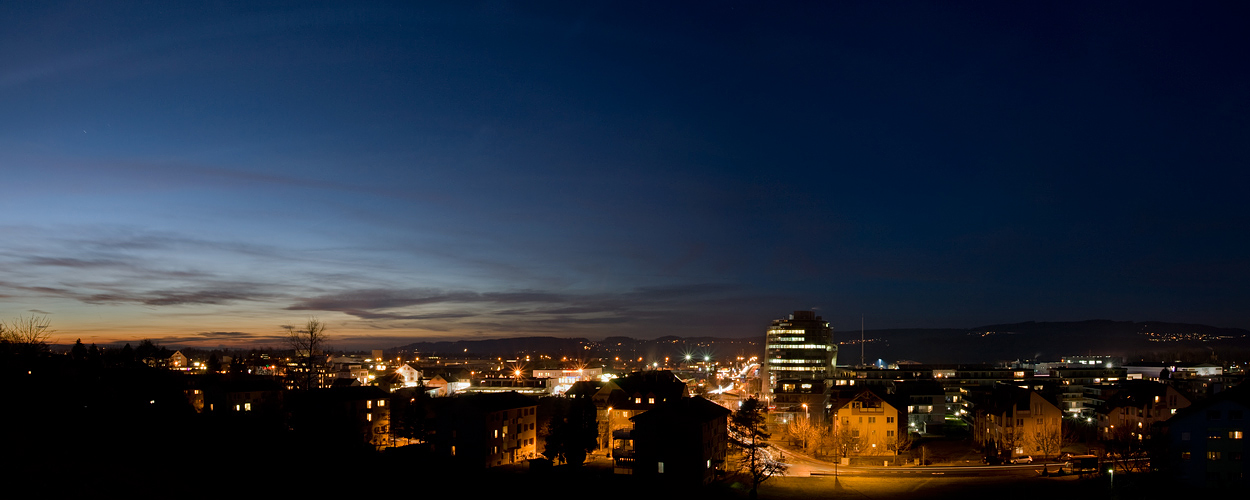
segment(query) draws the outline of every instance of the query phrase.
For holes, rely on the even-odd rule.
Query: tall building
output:
[[[787,318],[773,321],[766,334],[765,353],[762,374],[764,390],[769,396],[773,393],[777,383],[783,380],[813,380],[820,381],[832,377],[837,355],[837,346],[833,341],[831,325],[811,311],[796,311]]]

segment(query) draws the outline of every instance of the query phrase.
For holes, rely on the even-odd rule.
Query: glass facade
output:
[[[821,380],[831,377],[836,360],[837,346],[833,341],[831,325],[811,311],[796,311],[787,319],[779,319],[773,321],[766,334],[764,368],[764,385],[770,394],[779,380]]]

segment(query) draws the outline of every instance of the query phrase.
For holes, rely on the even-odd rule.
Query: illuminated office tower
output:
[[[837,346],[834,344],[830,325],[812,311],[796,311],[787,319],[779,319],[773,321],[766,334],[763,379],[764,390],[771,395],[777,382],[783,380],[816,380],[821,381],[832,376],[837,354]]]

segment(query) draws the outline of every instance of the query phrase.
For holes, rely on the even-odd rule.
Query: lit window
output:
[[[1221,452],[1217,451],[1211,451],[1207,452],[1207,459],[1210,460],[1217,460],[1221,459]]]
[[[1233,431],[1229,431],[1229,438],[1232,439],[1242,439],[1243,437],[1243,431],[1237,430]]]
[[[366,408],[372,408],[372,404],[373,402],[371,400],[367,400],[366,403]]]
[[[649,397],[648,400],[648,404],[655,404],[655,398],[653,397]]]
[[[244,410],[247,411],[251,411],[251,403],[245,403],[244,406]]]
[[[641,397],[637,397],[636,399],[635,397],[635,404],[641,404]]]
[[[385,405],[385,400],[379,400],[378,402],[378,406],[380,407],[384,407]]]
[[[367,413],[366,416],[367,421],[371,422],[372,420],[372,415],[371,413]]]

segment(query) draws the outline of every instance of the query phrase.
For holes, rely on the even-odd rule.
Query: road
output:
[[[775,477],[760,485],[760,499],[810,499],[817,498],[902,500],[912,498],[931,500],[946,499],[1009,498],[1013,500],[1036,498],[1061,498],[1084,497],[1107,490],[1107,484],[1097,479],[1083,479],[1072,476],[1043,478],[1032,471],[1000,471],[1001,475],[900,473],[895,475],[871,472],[855,475],[792,477]]]
[[[790,477],[829,476],[859,476],[890,477],[902,476],[915,477],[927,476],[978,477],[1000,476],[1022,478],[1040,477],[1043,466],[1053,473],[1058,468],[1058,464],[987,465],[945,466],[885,466],[877,467],[855,466],[835,466],[828,461],[818,460],[792,450],[769,447],[769,454],[773,457],[777,457],[788,466],[786,475]],[[888,458],[882,457],[883,462]]]

